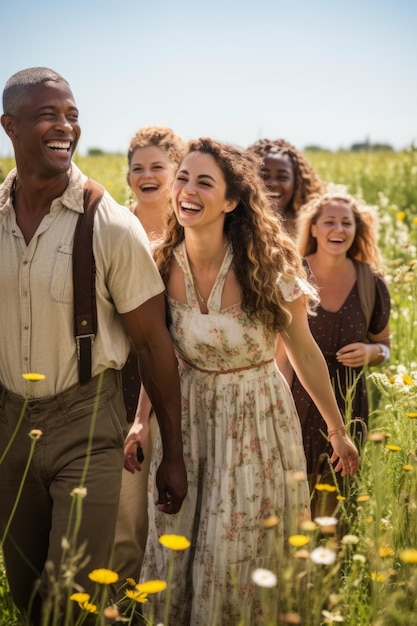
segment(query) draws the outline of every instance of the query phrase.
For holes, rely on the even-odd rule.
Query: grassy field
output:
[[[291,540],[290,551],[277,588],[259,588],[263,609],[262,626],[283,626],[287,624],[303,624],[309,626],[342,622],[347,626],[408,626],[417,623],[417,313],[417,150],[398,153],[384,152],[340,153],[312,152],[305,155],[324,179],[346,185],[349,192],[378,207],[380,230],[380,247],[386,266],[386,277],[392,298],[391,330],[392,358],[387,365],[367,371],[371,402],[370,432],[362,456],[362,469],[357,483],[354,516],[346,512],[350,530],[339,543],[328,524],[305,527]],[[103,184],[120,203],[127,204],[126,161],[124,155],[102,155],[93,157],[77,157],[75,161],[85,173]],[[17,623],[4,574],[0,578],[0,625],[9,626]],[[0,160],[0,172],[6,173],[13,164],[10,160]],[[300,622],[300,605],[305,607],[304,621]],[[243,616],[240,626],[250,626]],[[98,615],[97,624],[104,623]],[[279,600],[280,612],[275,611]]]

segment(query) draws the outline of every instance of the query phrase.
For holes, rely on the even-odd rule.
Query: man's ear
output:
[[[229,199],[228,201],[227,199],[225,206],[223,210],[223,212],[228,213],[232,212],[235,209],[239,202],[239,200],[233,199]]]
[[[11,116],[7,114],[3,114],[1,117],[1,123],[6,133],[9,137],[12,141],[15,136],[15,125],[14,118]]]

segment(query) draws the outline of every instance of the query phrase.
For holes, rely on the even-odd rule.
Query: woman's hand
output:
[[[359,454],[357,449],[347,435],[333,434],[330,441],[333,448],[333,454],[331,458],[332,463],[338,462],[335,467],[335,471],[341,471],[341,476],[350,475],[354,475],[359,466]]]
[[[339,349],[336,355],[337,360],[346,367],[356,368],[365,366],[375,359],[377,347],[375,344],[368,344],[359,342],[347,344],[347,345]]]
[[[141,471],[141,465],[137,457],[138,448],[144,447],[149,431],[149,424],[147,420],[146,423],[135,421],[132,426],[125,440],[124,447],[124,458],[125,456],[124,465],[125,469],[132,473],[136,471]]]

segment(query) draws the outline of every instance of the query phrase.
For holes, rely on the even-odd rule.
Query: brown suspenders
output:
[[[79,383],[83,385],[91,379],[92,345],[97,329],[97,317],[95,283],[95,262],[93,252],[93,229],[95,212],[104,192],[104,188],[89,178],[84,189],[84,212],[79,215],[74,235],[73,252],[74,315],[74,333],[76,342],[79,368]]]

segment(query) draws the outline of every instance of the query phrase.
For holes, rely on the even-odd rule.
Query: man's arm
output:
[[[157,472],[156,482],[159,493],[158,504],[160,509],[167,513],[178,513],[187,491],[187,481],[183,455],[181,428],[181,400],[177,361],[173,349],[171,338],[165,322],[165,296],[161,293],[147,301],[135,310],[121,315],[125,326],[138,354],[141,380],[153,406],[158,420],[163,446],[163,458]]]

